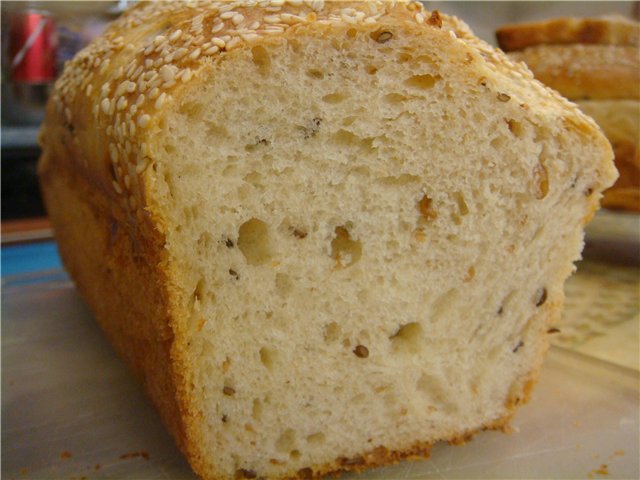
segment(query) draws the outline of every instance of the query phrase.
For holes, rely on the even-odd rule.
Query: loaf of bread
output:
[[[615,154],[615,164],[621,174],[614,186],[605,192],[602,205],[608,208],[640,211],[640,24],[631,20],[616,16],[599,18],[561,18],[538,22],[504,26],[495,33],[502,50],[508,51],[513,60],[525,62],[533,72],[536,78],[577,103],[584,112],[593,117],[603,130],[613,147]]]
[[[330,472],[363,469],[404,459],[426,457],[435,441],[461,442],[483,428],[504,428],[536,379],[548,344],[547,331],[558,318],[563,300],[563,284],[581,252],[584,226],[597,209],[601,191],[615,180],[611,148],[595,123],[562,97],[534,80],[531,73],[478,39],[459,20],[423,10],[419,3],[276,1],[138,3],[67,64],[48,105],[41,140],[43,153],[39,166],[42,188],[64,264],[111,342],[139,378],[195,472],[204,479],[317,477]]]

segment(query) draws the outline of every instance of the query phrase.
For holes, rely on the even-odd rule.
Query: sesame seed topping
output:
[[[424,23],[425,19],[424,15],[422,13],[418,13],[415,15],[415,19],[418,24],[420,24]]]
[[[115,181],[112,181],[112,185],[115,191],[120,195],[124,192],[123,191],[119,184]]]
[[[153,100],[154,99],[158,96],[160,92],[158,88],[156,87],[155,87],[151,89],[148,95],[149,99]]]
[[[255,21],[254,22],[250,24],[248,28],[252,30],[257,30],[259,27],[261,22]]]
[[[155,103],[155,108],[158,109],[162,106],[167,96],[165,92],[163,92],[157,99]]]
[[[268,24],[274,24],[281,23],[281,19],[280,15],[269,15],[267,16],[266,16],[262,19]]]
[[[174,68],[172,66],[168,65],[163,65],[165,66],[162,66],[159,73],[162,78],[165,82],[169,82],[173,80],[175,76]]]
[[[220,31],[224,28],[224,24],[222,23],[217,23],[213,25],[211,32],[212,33],[214,34],[219,32]]]
[[[240,44],[240,39],[239,37],[235,37],[226,42],[226,50],[231,50],[236,47]]]
[[[86,96],[90,96],[94,85],[90,84],[88,85],[87,86],[85,91],[86,95]]]
[[[188,53],[188,49],[183,47],[181,47],[174,52],[174,60],[179,60],[183,57]]]
[[[134,93],[137,87],[136,83],[132,81],[127,81],[129,82],[125,82],[125,91],[129,93]]]
[[[201,53],[201,49],[200,48],[196,48],[190,55],[189,53],[189,59],[194,60],[195,60],[199,57]]]
[[[227,11],[222,13],[220,16],[221,19],[224,20],[232,19],[236,14],[236,12],[231,10],[232,11]]]
[[[239,25],[243,22],[245,18],[243,15],[239,14],[235,14],[231,19],[233,24],[237,26],[238,25]]]
[[[137,123],[140,128],[146,128],[149,124],[151,119],[150,115],[146,114],[139,116]]]
[[[211,39],[211,43],[219,47],[220,48],[224,48],[224,47],[226,43],[224,40],[218,37],[214,37]]]
[[[182,33],[183,33],[181,29],[179,29],[175,31],[170,35],[169,40],[173,42],[174,41],[178,40],[181,37]]]
[[[161,35],[159,35],[155,37],[153,43],[157,46],[161,44],[166,41],[166,37]]]
[[[122,96],[118,99],[116,107],[118,111],[120,111],[126,108],[128,103],[125,97],[123,96]]]
[[[204,51],[204,55],[212,55],[218,52],[219,52],[220,48],[218,46],[214,45]],[[184,81],[188,81],[184,79],[184,75],[182,79]]]
[[[101,110],[102,110],[104,114],[108,114],[110,109],[110,101],[108,98],[104,98],[101,102]]]

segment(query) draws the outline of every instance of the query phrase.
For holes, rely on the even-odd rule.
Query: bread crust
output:
[[[584,18],[562,17],[539,22],[522,23],[502,26],[496,32],[496,38],[501,49],[506,52],[521,50],[531,46],[543,44],[587,44],[629,46],[637,47],[640,43],[640,25],[619,15],[599,18]]]
[[[524,62],[532,71],[538,80],[572,100],[587,99],[640,99],[640,59],[638,48],[624,46],[570,44],[572,45],[539,45],[529,47],[521,51],[510,53],[512,60]]]
[[[317,29],[315,34],[330,37],[332,28],[362,28],[373,34],[386,24],[404,25],[407,34],[445,37],[468,53],[469,62],[481,60],[489,82],[506,83],[533,104],[540,99],[547,115],[562,116],[571,127],[606,151],[605,143],[593,122],[562,97],[532,80],[532,73],[474,37],[463,22],[422,11],[419,4],[335,3],[322,8],[287,6],[279,10],[283,26],[269,34],[264,20],[274,13],[257,8],[238,7],[234,12],[242,17],[228,17],[217,31],[221,6],[207,2],[191,5],[163,2],[136,5],[67,66],[47,107],[46,121],[41,136],[43,152],[39,167],[42,189],[55,228],[62,259],[108,337],[142,382],[165,423],[196,472],[206,478],[226,478],[205,455],[202,415],[191,392],[194,375],[187,354],[188,292],[182,292],[173,279],[179,278],[165,245],[168,225],[155,198],[154,136],[161,132],[163,116],[170,114],[171,97],[178,98],[219,62],[231,58],[236,48],[252,48],[273,39],[295,34],[298,29]],[[395,451],[380,447],[362,455],[362,461],[341,459],[310,472],[294,473],[299,478],[344,470],[360,470],[409,458],[428,457],[431,443],[420,443]],[[528,376],[514,385],[505,406],[506,415],[478,428],[504,428],[518,403],[526,398],[539,370],[547,346],[543,341],[539,349],[538,361]],[[373,23],[343,18],[344,7],[376,18]],[[258,23],[265,28],[253,30],[260,33],[237,33],[235,22]],[[614,176],[612,167],[602,160],[603,183]],[[449,440],[456,444],[473,432],[456,432]],[[222,52],[213,40],[229,34]]]

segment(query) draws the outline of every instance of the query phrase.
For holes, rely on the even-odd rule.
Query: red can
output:
[[[14,13],[11,18],[8,42],[10,62],[9,69],[10,73],[9,77],[13,82],[33,84],[52,82],[56,76],[56,59],[57,39],[54,19],[50,13],[44,11],[28,9],[23,11]]]

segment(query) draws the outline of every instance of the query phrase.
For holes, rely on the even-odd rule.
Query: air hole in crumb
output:
[[[402,52],[403,53],[398,54],[397,59],[398,62],[401,63],[405,63],[413,59],[413,58],[410,54]]]
[[[223,388],[223,394],[227,396],[233,396],[236,392],[234,388],[230,386],[226,385]]]
[[[278,353],[274,350],[266,347],[262,347],[259,352],[261,362],[267,369],[271,370],[273,367],[276,360],[277,354]]]
[[[508,127],[511,133],[518,138],[522,138],[525,134],[525,130],[521,122],[518,121],[513,119],[508,119],[507,122]]]
[[[515,347],[512,350],[513,353],[517,353],[520,348],[524,346],[524,342],[520,341],[519,341]]]
[[[307,70],[307,75],[313,78],[318,79],[322,79],[324,78],[324,74],[322,71],[315,69],[311,69]]]
[[[437,213],[432,207],[432,199],[425,194],[418,202],[416,207],[419,212],[421,216],[421,220],[426,221],[434,221],[437,217]]]
[[[543,199],[547,196],[549,188],[548,174],[546,168],[542,162],[539,162],[535,167],[533,173],[534,180],[535,184],[535,198],[539,200]]]
[[[408,99],[406,96],[398,93],[391,93],[389,94],[388,94],[383,97],[386,102],[390,104],[400,104]]]
[[[319,117],[315,117],[304,126],[297,127],[303,134],[304,139],[308,139],[314,137],[318,132],[322,123],[323,119]]]
[[[294,460],[296,460],[300,458],[301,456],[301,454],[299,450],[295,450],[295,449],[290,452],[290,458]]]
[[[394,334],[389,337],[392,343],[392,347],[395,352],[414,353],[419,352],[423,338],[423,328],[418,322],[412,322],[401,326]]]
[[[235,473],[235,477],[237,480],[246,479],[253,479],[257,478],[257,474],[255,471],[247,469],[237,469]]]
[[[225,126],[216,123],[211,121],[205,121],[205,135],[210,141],[213,140],[224,139],[229,137],[229,134]]]
[[[341,334],[341,328],[336,322],[332,322],[324,326],[324,335],[323,333],[325,343],[331,343],[335,342],[340,338]]]
[[[465,216],[469,213],[469,209],[463,194],[459,192],[455,192],[454,197],[456,201],[458,208],[459,213],[461,216]]]
[[[295,431],[291,429],[288,429],[282,433],[277,440],[275,445],[277,450],[282,453],[286,453],[290,452],[295,449]]]
[[[307,237],[307,232],[301,229],[295,228],[292,229],[292,233],[296,238],[301,239],[303,239]]]
[[[354,28],[349,28],[346,33],[349,38],[355,38],[357,35],[357,30]]]
[[[466,282],[470,282],[475,276],[475,270],[474,266],[470,266],[463,280],[466,284]]]
[[[204,299],[205,289],[205,283],[204,279],[200,279],[197,284],[192,295],[194,302],[198,302],[199,303]]]
[[[379,70],[379,68],[373,65],[369,65],[365,67],[365,69],[366,73],[370,75],[375,75]]]
[[[277,273],[275,279],[275,284],[276,290],[279,295],[283,297],[288,295],[291,291],[293,287],[293,283],[289,275],[282,273]]]
[[[304,480],[308,480],[313,478],[313,471],[311,468],[307,467],[302,469],[298,470],[297,474],[300,479]]]
[[[263,409],[262,407],[262,403],[259,399],[255,399],[253,400],[252,411],[252,418],[257,421],[261,420],[262,416]]]
[[[236,280],[239,279],[239,274],[233,269],[229,269],[228,271],[229,275],[233,276]]]
[[[332,104],[336,104],[340,103],[345,100],[346,97],[342,94],[337,92],[333,92],[335,93],[328,94],[322,97],[322,100],[327,103]]]
[[[193,121],[198,121],[202,119],[204,109],[204,105],[202,103],[193,101],[194,102],[185,102],[180,105],[179,109],[179,113],[187,117]]]
[[[317,432],[308,436],[307,437],[306,439],[309,444],[314,445],[318,445],[324,443],[326,439],[325,434],[321,432]]]
[[[420,89],[425,90],[433,88],[436,83],[441,77],[437,75],[435,76],[428,74],[422,75],[415,75],[405,80],[404,84],[408,86]]]
[[[244,256],[248,264],[256,266],[264,264],[270,260],[272,255],[268,229],[267,224],[255,217],[240,225],[237,244]]]
[[[360,260],[362,253],[362,247],[361,242],[352,239],[347,229],[343,225],[335,228],[335,237],[331,243],[331,256],[336,262],[336,267],[341,268],[345,268],[354,264]]]
[[[265,75],[269,73],[270,69],[271,63],[270,57],[266,49],[262,46],[256,46],[251,49],[253,63],[257,66],[258,70],[261,75]]]

